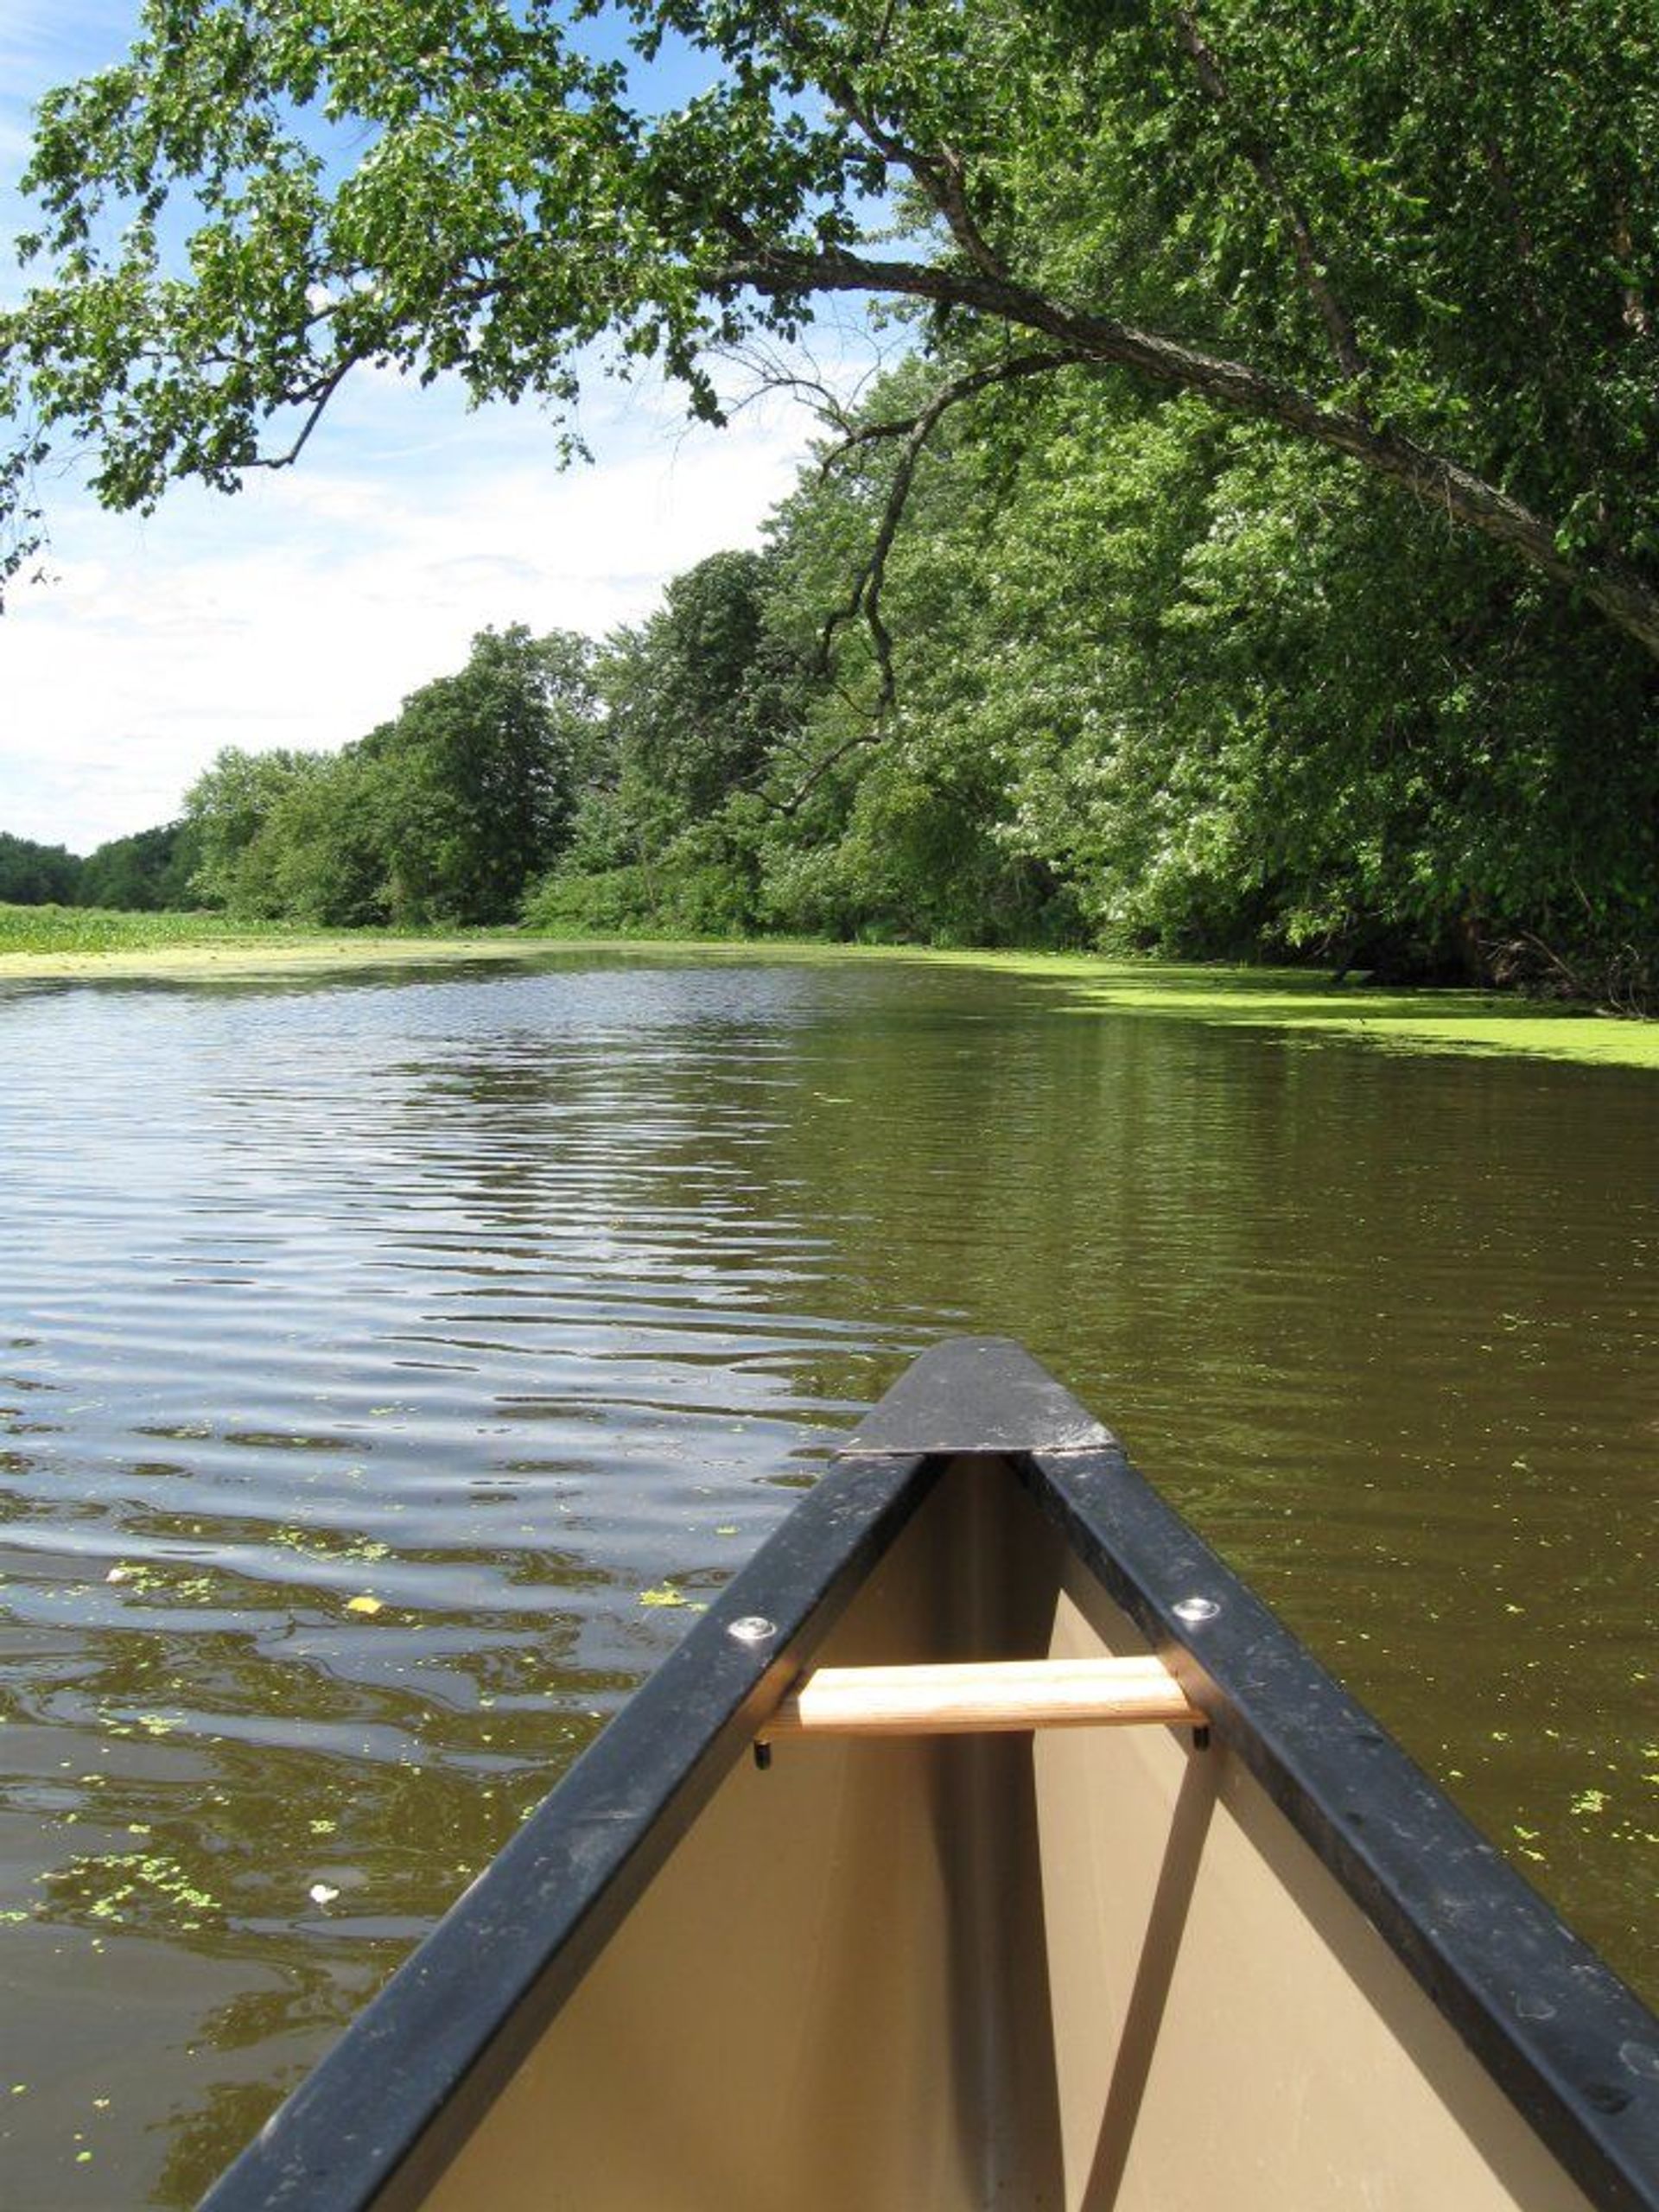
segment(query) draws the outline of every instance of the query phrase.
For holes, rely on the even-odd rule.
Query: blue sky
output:
[[[149,519],[104,515],[70,477],[48,486],[54,581],[11,593],[0,629],[0,830],[79,850],[173,817],[189,783],[225,745],[332,749],[383,721],[412,688],[460,664],[476,630],[514,622],[599,633],[648,612],[667,579],[720,547],[754,542],[766,513],[789,486],[814,427],[802,410],[779,397],[743,410],[724,432],[688,426],[677,400],[657,386],[594,382],[581,422],[596,465],[561,473],[550,428],[531,407],[467,412],[458,393],[370,372],[346,387],[296,470],[257,477],[233,499],[183,486]],[[14,184],[26,161],[30,106],[44,90],[119,57],[129,43],[136,8],[118,0],[0,0],[0,289],[16,296],[10,240],[25,218]],[[819,359],[843,383],[871,365],[856,330],[846,327],[823,340]]]

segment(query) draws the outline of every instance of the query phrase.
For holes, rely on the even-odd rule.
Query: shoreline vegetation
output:
[[[166,821],[77,855],[0,830],[0,899],[163,911],[189,905],[327,930],[523,925],[552,938],[781,938],[906,945],[1096,948],[1171,961],[1320,963],[1400,988],[1503,989],[1659,1014],[1659,301],[1652,50],[1607,6],[1562,0],[1461,10],[1238,5],[1211,10],[910,5],[871,37],[867,14],[592,3],[575,41],[561,10],[436,0],[420,36],[386,39],[375,9],[301,10],[297,29],[152,0],[131,54],[42,101],[30,168],[28,295],[0,331],[0,592],[44,547],[49,456],[83,452],[105,506],[144,512],[181,480],[224,490],[297,461],[342,389],[378,361],[420,383],[457,377],[473,402],[543,404],[564,459],[582,455],[580,397],[591,372],[658,378],[711,425],[771,391],[804,401],[817,433],[755,537],[668,578],[655,608],[599,636],[532,629],[505,605],[467,658],[335,750],[224,745]],[[827,377],[806,335],[821,315],[870,313],[874,348]],[[684,102],[657,74],[663,37],[698,60]]]
[[[907,962],[974,967],[1051,983],[1065,991],[1072,1010],[1263,1029],[1398,1050],[1535,1058],[1599,1066],[1659,1069],[1659,1024],[1477,991],[1430,987],[1404,988],[1337,977],[1331,970],[1170,962],[1088,953],[866,944],[785,937],[714,938],[539,933],[517,927],[423,932],[333,930],[233,921],[213,914],[116,912],[0,905],[0,988],[72,982],[213,982],[434,964],[534,960],[563,953],[664,954],[709,958]]]

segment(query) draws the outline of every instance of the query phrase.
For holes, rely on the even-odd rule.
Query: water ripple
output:
[[[47,989],[7,999],[0,1150],[0,1955],[9,1956],[9,2079],[29,2085],[0,2116],[0,2200],[32,2207],[188,2203],[286,2083],[479,1866],[811,1478],[823,1449],[924,1340],[954,1326],[1020,1334],[1125,1430],[1144,1460],[1624,1967],[1659,1980],[1636,1872],[1651,1829],[1623,1726],[1653,1605],[1641,1552],[1656,1437],[1659,1211],[1648,1082],[1608,1073],[1286,1051],[1274,1038],[1076,1016],[1040,985],[954,970],[591,957],[437,976],[268,987]]]

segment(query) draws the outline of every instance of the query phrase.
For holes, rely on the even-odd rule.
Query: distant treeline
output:
[[[772,931],[932,944],[1078,944],[1208,957],[1316,958],[1388,974],[1539,982],[1634,1002],[1651,996],[1659,938],[1659,715],[1651,661],[1477,537],[1433,531],[1370,479],[1185,400],[1087,384],[945,421],[925,449],[900,433],[920,402],[921,366],[912,363],[874,390],[848,442],[816,455],[755,550],[719,553],[671,582],[657,613],[603,639],[486,630],[465,667],[412,693],[396,718],[334,755],[226,751],[188,794],[181,823],[106,847],[85,862],[3,840],[0,897],[213,906],[232,915],[350,926],[527,923],[556,931],[727,935]]]
[[[186,910],[197,903],[190,885],[196,866],[194,837],[188,825],[182,820],[105,842],[83,859],[61,846],[48,846],[0,832],[0,902],[24,906],[55,905],[132,911]]]

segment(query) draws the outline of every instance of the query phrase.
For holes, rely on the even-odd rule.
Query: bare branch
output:
[[[816,658],[817,672],[828,676],[840,698],[864,723],[815,764],[784,798],[767,800],[773,810],[785,817],[795,813],[822,779],[852,752],[880,741],[896,693],[893,639],[884,620],[881,601],[887,561],[903,518],[921,454],[941,419],[954,407],[992,387],[1075,365],[1071,354],[1049,352],[1011,357],[960,377],[936,391],[925,404],[910,416],[855,428],[824,460],[825,473],[850,454],[878,442],[900,439],[902,445],[874,540],[846,601],[830,613],[820,632]],[[879,690],[873,703],[860,702],[834,676],[830,657],[837,632],[861,614],[871,639],[880,672]]]
[[[822,756],[784,799],[768,801],[771,810],[785,818],[795,814],[816,786],[843,760],[854,752],[880,741],[884,734],[879,720],[873,720]]]
[[[254,456],[246,466],[275,471],[295,465],[300,458],[338,388],[353,368],[359,365],[359,357],[354,354],[345,356],[295,397],[311,402],[297,435],[288,448],[276,454]]]
[[[1045,353],[1015,356],[969,373],[940,388],[919,410],[904,420],[864,426],[850,434],[826,467],[859,448],[880,440],[899,439],[902,446],[874,543],[847,601],[828,616],[819,638],[819,664],[826,669],[836,632],[861,613],[875,651],[880,682],[873,716],[877,721],[892,705],[895,692],[892,639],[882,616],[880,603],[887,560],[905,512],[920,456],[938,424],[950,410],[988,388],[1074,365],[1065,353]]]
[[[938,395],[950,406],[988,387],[1077,364],[1074,356],[1065,353],[1046,353],[1013,357],[961,378]],[[841,443],[826,454],[820,467],[821,480],[853,452],[866,445],[897,439],[908,439],[936,404],[931,401],[926,408],[904,417],[848,428]]]
[[[744,372],[749,388],[721,404],[728,421],[775,394],[786,394],[810,408],[819,420],[843,436],[854,427],[854,412],[866,388],[887,365],[887,355],[870,344],[868,333],[859,334],[870,355],[868,366],[861,368],[851,385],[836,384],[798,339],[788,353],[753,333],[741,342],[715,349],[718,358]]]

